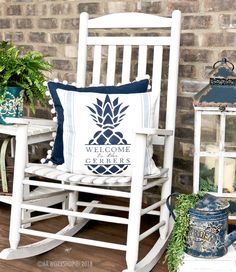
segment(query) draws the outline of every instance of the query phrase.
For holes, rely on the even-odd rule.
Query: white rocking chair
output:
[[[113,85],[117,80],[117,59],[121,68],[121,83],[126,84],[136,78],[132,76],[135,72],[139,79],[146,75],[147,67],[150,72],[152,92],[157,100],[155,110],[155,127],[141,128],[136,131],[132,171],[131,176],[124,177],[115,175],[102,176],[94,174],[89,177],[84,175],[66,172],[48,164],[41,164],[17,165],[18,181],[14,185],[9,238],[10,242],[10,248],[4,249],[0,254],[0,258],[9,260],[30,257],[46,252],[66,241],[125,251],[127,267],[124,271],[150,271],[155,265],[165,250],[172,227],[170,216],[165,203],[167,196],[171,193],[174,144],[178,74],[181,12],[176,10],[170,18],[138,13],[122,13],[112,14],[89,20],[87,12],[80,15],[80,25],[78,55],[77,86],[87,86],[90,78],[93,86],[98,86],[104,78],[106,85]],[[127,236],[125,245],[120,244],[76,237],[72,237],[90,220],[98,220],[110,223],[127,225]],[[54,234],[46,231],[38,231],[31,228],[22,228],[21,214],[22,208],[42,212],[48,214],[63,215],[68,217],[69,224],[62,230]],[[62,209],[47,207],[23,198],[23,188],[28,185],[61,189],[69,192],[69,207]],[[146,146],[151,136],[153,144],[163,145],[163,164],[159,172],[148,176],[144,176]],[[78,200],[78,192],[95,195],[110,196],[128,199],[128,207],[104,204],[94,201],[86,203]],[[139,242],[155,231],[159,231],[155,245],[142,260],[138,261]],[[161,199],[148,206],[142,207],[143,195],[147,190],[156,187],[160,188]],[[159,222],[143,233],[140,233],[140,225],[141,217],[146,214],[155,215],[159,218]],[[29,245],[19,246],[21,234],[43,237],[43,240]],[[128,217],[120,217],[110,216],[98,213],[99,209],[106,209],[127,211]],[[27,144],[27,125],[20,125],[22,135],[22,162],[24,161],[25,151]],[[53,180],[53,182],[35,180],[35,175],[43,176]],[[87,61],[91,61],[92,56],[93,51],[93,71],[89,73],[87,66]],[[107,58],[107,75],[101,73],[104,69],[103,60]],[[28,174],[33,174],[34,180],[25,178]],[[83,211],[78,211],[78,207],[86,206]],[[159,103],[163,97],[167,100],[163,103]],[[140,35],[140,29],[146,29]],[[104,46],[109,50],[103,51]],[[120,187],[125,186],[125,191]],[[96,30],[100,34],[95,34]],[[95,49],[90,51],[90,47]]]

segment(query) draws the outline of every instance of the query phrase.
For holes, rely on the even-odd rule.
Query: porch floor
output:
[[[125,269],[125,253],[121,251],[100,248],[65,242],[60,246],[53,250],[39,256],[25,259],[9,261],[0,260],[0,272],[18,272],[22,271],[27,272],[55,271],[60,272],[71,272],[75,271],[86,272],[119,272]],[[125,230],[123,226],[118,225],[114,228],[112,224],[103,224],[99,222],[92,222],[85,226],[79,234],[83,236],[85,234],[94,239],[103,237],[106,241],[112,236],[113,241],[122,243],[125,239],[123,234]],[[1,219],[0,236],[0,250],[1,250],[9,246],[8,239],[9,228],[10,206],[0,202],[0,215]],[[41,229],[42,224],[45,230],[56,231],[63,227],[66,223],[66,218],[58,217],[42,222],[34,223],[34,228]],[[140,252],[140,256],[144,255],[149,246],[153,243],[154,239],[151,236],[143,241]],[[166,264],[163,264],[164,256],[162,258],[152,271],[153,272],[168,272]],[[32,237],[23,237],[22,242],[25,244],[36,240],[38,238]],[[144,219],[142,223],[142,228],[146,228],[146,224],[150,223],[150,219],[146,220]]]

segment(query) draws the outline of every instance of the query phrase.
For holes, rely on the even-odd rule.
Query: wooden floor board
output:
[[[125,253],[121,251],[100,248],[65,242],[60,246],[46,253],[36,257],[10,261],[0,260],[0,272],[46,272],[48,271],[63,272],[120,272],[126,267],[125,262]],[[124,240],[124,226],[115,225],[116,227],[104,223],[92,222],[87,224],[85,228],[79,233],[80,237],[88,235],[92,238],[98,238],[103,237],[106,241],[110,236],[117,242],[122,243]],[[9,217],[10,213],[10,206],[0,202],[0,250],[1,250],[8,246]],[[54,231],[66,224],[66,219],[61,217],[59,218],[54,218],[47,222],[35,223],[35,228],[40,229],[45,228],[45,229]],[[154,239],[151,237],[144,240],[141,247],[140,256],[144,255],[147,249],[152,243]],[[163,264],[163,257],[151,272],[167,272],[166,264]],[[26,243],[34,241],[38,238],[32,237],[23,237],[23,242]]]

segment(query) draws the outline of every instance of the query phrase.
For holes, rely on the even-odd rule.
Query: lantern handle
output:
[[[216,64],[220,63],[223,64],[224,63],[228,65],[229,66],[227,63],[231,64],[231,68],[232,72],[234,70],[234,66],[233,63],[231,63],[231,62],[226,59],[228,58],[222,58],[222,60],[220,60],[214,63],[213,68],[214,70],[216,66]]]

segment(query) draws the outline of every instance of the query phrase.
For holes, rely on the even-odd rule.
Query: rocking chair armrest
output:
[[[148,128],[141,128],[134,131],[136,132],[134,133],[139,134],[153,135],[162,136],[172,136],[173,134],[173,130],[162,129]]]
[[[57,125],[54,121],[46,119],[34,118],[9,118],[11,117],[4,119],[7,124],[7,125],[0,126],[0,132],[4,134],[13,135],[11,136],[16,136],[19,130],[21,130],[25,129],[27,133],[28,140],[28,144],[33,144],[41,142],[49,141],[53,140],[53,133],[55,133],[57,129]]]
[[[49,119],[35,118],[29,118],[31,117],[24,118],[20,118],[6,117],[5,120],[6,123],[13,124],[29,124],[33,125],[46,126],[57,127],[57,123],[54,121]]]
[[[29,120],[27,119],[22,118],[6,117],[5,120],[6,123],[9,124],[14,124],[19,125],[17,124],[27,125],[29,124]]]

